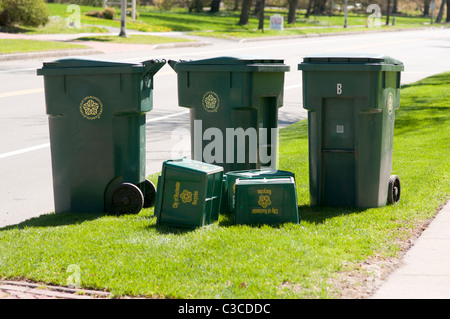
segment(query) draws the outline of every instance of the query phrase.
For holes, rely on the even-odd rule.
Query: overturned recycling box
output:
[[[192,228],[204,226],[212,223],[218,220],[222,193],[223,168],[218,166],[184,158],[180,159],[168,160],[163,163],[162,172],[158,179],[157,194],[155,206],[155,215],[157,218],[157,224],[177,227]]]
[[[295,181],[292,176],[287,178],[279,178],[237,179],[235,185],[235,201],[234,224],[267,224],[292,223],[298,224],[300,220],[298,209]]]
[[[46,108],[49,121],[55,212],[90,212],[137,213],[144,207],[151,207],[154,203],[156,190],[153,184],[145,179],[146,123],[146,115],[152,108],[153,75],[165,64],[165,60],[151,60],[140,63],[123,63],[108,61],[81,59],[63,59],[52,62],[44,63],[43,67],[37,70],[37,74],[44,76]]]
[[[236,180],[238,179],[242,180],[247,179],[260,179],[264,178],[269,179],[278,178],[287,178],[291,177],[295,179],[295,173],[287,171],[268,168],[263,169],[245,170],[227,172],[224,176],[223,195],[222,197],[221,212],[226,213],[234,213],[235,203],[235,196]]]
[[[191,61],[177,61],[169,60],[169,65],[177,72],[178,84],[178,98],[180,106],[190,108],[191,144],[191,154],[193,159],[224,167],[224,172],[265,167],[277,168],[278,159],[278,108],[283,105],[283,89],[285,72],[289,71],[289,66],[285,65],[283,60],[249,56],[238,56],[236,57],[220,57]]]

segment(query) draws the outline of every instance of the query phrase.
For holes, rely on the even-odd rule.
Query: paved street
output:
[[[139,62],[155,58],[174,59],[198,59],[231,55],[259,55],[276,58],[284,59],[291,69],[286,75],[284,105],[280,110],[279,127],[295,122],[306,117],[301,100],[301,72],[297,70],[297,66],[305,55],[320,53],[350,52],[375,53],[391,56],[403,62],[406,70],[402,73],[402,84],[410,83],[433,74],[450,70],[449,56],[450,40],[450,29],[420,30],[302,38],[248,42],[239,42],[217,39],[208,39],[209,44],[197,47],[165,48],[133,47],[126,50],[103,50],[107,53],[88,56],[95,59],[106,59],[130,62]],[[0,141],[0,227],[15,224],[27,219],[54,211],[47,117],[45,109],[43,78],[36,75],[36,69],[42,67],[42,61],[51,61],[56,58],[7,61],[0,62]],[[171,138],[174,131],[184,134],[185,141],[189,141],[189,115],[186,109],[178,107],[176,74],[167,64],[155,75],[154,94],[154,107],[147,117],[147,174],[158,172],[161,168],[162,161],[171,157],[174,146],[180,140]]]

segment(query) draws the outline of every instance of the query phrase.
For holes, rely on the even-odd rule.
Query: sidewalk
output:
[[[375,293],[371,299],[450,299],[450,202],[449,200],[434,219],[404,256],[400,263],[400,267],[395,270]]]
[[[190,42],[178,42],[155,44],[136,44],[110,43],[99,41],[75,41],[77,38],[93,36],[114,36],[119,34],[119,29],[110,27],[110,33],[87,33],[65,34],[28,34],[8,33],[0,32],[0,39],[26,39],[46,41],[58,41],[84,45],[88,48],[43,51],[39,51],[26,53],[8,54],[0,54],[0,62],[5,61],[27,59],[35,59],[51,57],[78,56],[108,53],[134,51],[145,51],[157,49],[187,47],[196,47],[209,45],[213,44],[201,37],[191,36],[181,32],[161,32],[155,33],[127,30],[127,35],[138,34],[154,35],[157,36],[179,38],[194,40]]]
[[[110,298],[111,294],[106,292],[63,287],[55,287],[31,283],[26,282],[8,281],[0,281],[0,300],[5,299],[83,299],[106,298]]]

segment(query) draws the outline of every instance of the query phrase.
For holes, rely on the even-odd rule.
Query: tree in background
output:
[[[449,23],[450,23],[450,0],[447,0],[447,7],[446,22]]]
[[[2,5],[2,10],[0,13],[0,25],[11,27],[17,24],[24,26],[36,27],[47,24],[49,20],[49,11],[46,5],[43,0],[3,0]]]
[[[244,25],[248,24],[249,20],[250,10],[252,0],[243,0],[240,18],[238,24],[240,25]]]
[[[387,0],[387,12],[386,21],[386,25],[389,25],[390,15],[391,10],[390,6],[391,0]]]
[[[212,0],[211,5],[211,7],[210,12],[213,13],[218,12],[220,8],[220,4],[221,0]]]
[[[439,11],[435,21],[435,23],[441,23],[443,16],[445,5],[446,4],[446,0],[442,0],[441,3]]]
[[[203,10],[203,0],[193,0],[189,5],[189,12],[193,12],[191,11],[198,12],[202,12]]]
[[[296,9],[298,4],[298,0],[288,0],[288,12],[287,23],[290,24],[295,24],[296,16]]]
[[[309,0],[306,13],[305,14],[305,18],[307,18],[312,14],[317,15],[321,15],[325,13],[326,13],[326,6],[327,0]]]
[[[258,7],[259,13],[258,11],[259,19],[258,30],[264,30],[264,16],[265,0],[259,0],[259,9]]]

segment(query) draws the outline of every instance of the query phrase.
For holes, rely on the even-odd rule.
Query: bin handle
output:
[[[180,60],[176,61],[174,60],[170,60],[167,62],[176,73],[177,71],[176,66],[178,63],[187,62],[187,60]]]
[[[152,76],[158,72],[164,65],[166,62],[166,60],[164,59],[153,59],[151,60],[143,61],[142,64],[144,68],[144,74],[147,75]]]
[[[151,86],[152,81],[151,81],[154,74],[155,74],[163,67],[167,60],[163,59],[155,59],[151,60],[143,61],[142,64],[144,68],[143,76],[145,83],[146,86],[149,87]]]

